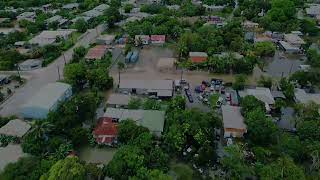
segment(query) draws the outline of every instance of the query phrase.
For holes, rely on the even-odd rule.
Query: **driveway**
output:
[[[83,46],[88,47],[90,43],[94,41],[96,37],[102,33],[104,29],[104,25],[99,25],[97,28],[88,30],[78,42],[72,48],[68,50],[47,67],[35,70],[31,72],[22,72],[22,75],[28,75],[28,80],[25,85],[17,90],[10,98],[0,105],[0,115],[2,116],[19,115],[19,110],[22,105],[27,102],[30,97],[34,96],[37,91],[42,87],[50,83],[63,79],[63,70],[66,62],[67,63],[72,59],[73,49],[76,47]]]

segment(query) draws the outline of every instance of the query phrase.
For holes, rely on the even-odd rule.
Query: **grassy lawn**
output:
[[[194,171],[193,170],[191,167],[185,164],[180,163],[178,164],[174,164],[171,168],[172,171],[176,174],[177,178],[177,180],[192,180],[193,178]]]
[[[219,94],[214,94],[210,96],[209,101],[211,105],[212,108],[215,108],[216,106],[216,104],[219,99]]]

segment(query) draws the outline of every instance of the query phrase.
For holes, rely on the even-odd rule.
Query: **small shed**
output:
[[[92,133],[95,139],[98,144],[111,145],[117,143],[117,136],[118,134],[117,123],[113,122],[112,118],[104,117],[99,119],[97,124]]]
[[[174,67],[176,60],[175,58],[160,58],[157,64],[157,69],[162,72],[166,72],[173,71],[174,69]]]
[[[13,136],[21,138],[22,137],[30,130],[31,126],[30,124],[24,121],[19,119],[15,119],[8,122],[7,124],[0,128],[0,134],[8,136]]]
[[[189,56],[192,62],[195,63],[201,63],[206,61],[208,57],[207,53],[203,52],[189,52]]]
[[[101,35],[96,39],[96,43],[102,45],[109,45],[113,43],[115,39],[115,35]]]
[[[31,59],[27,60],[19,64],[19,69],[23,71],[28,71],[40,68],[42,67],[42,60],[38,59]]]

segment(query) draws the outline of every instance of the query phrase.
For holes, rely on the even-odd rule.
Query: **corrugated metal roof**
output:
[[[171,80],[133,80],[123,79],[125,80],[121,80],[119,87],[121,89],[140,89],[157,90],[165,89],[168,90],[172,90],[173,88],[173,81]]]
[[[28,132],[31,127],[27,122],[17,119],[16,119],[8,122],[7,124],[0,128],[0,134],[11,136],[21,137]]]
[[[121,94],[111,94],[108,99],[107,104],[122,105],[128,105],[129,101],[130,101],[130,97],[129,95]]]
[[[245,125],[243,116],[241,114],[240,109],[241,109],[240,107],[225,105],[222,106],[223,122],[224,128],[229,128],[242,129],[246,129],[246,125]]]
[[[63,95],[68,89],[71,89],[71,86],[69,84],[58,82],[54,83],[51,83],[41,88],[35,96],[31,97],[31,99],[22,107],[39,107],[50,110],[54,105]]]

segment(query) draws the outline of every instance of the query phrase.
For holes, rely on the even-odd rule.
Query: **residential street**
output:
[[[58,81],[59,79],[63,79],[63,70],[65,65],[65,61],[68,63],[71,60],[73,51],[74,48],[80,46],[87,46],[96,39],[95,38],[103,32],[103,25],[99,25],[97,28],[88,30],[80,40],[76,43],[74,47],[73,47],[67,51],[56,60],[48,66],[44,68],[39,69],[29,72],[22,72],[22,76],[26,75],[27,80],[26,84],[22,87],[16,90],[14,94],[6,101],[0,105],[0,116],[18,115],[20,106],[21,106],[30,98],[35,95],[36,92],[42,87],[50,83]],[[65,60],[64,59],[65,56]]]

